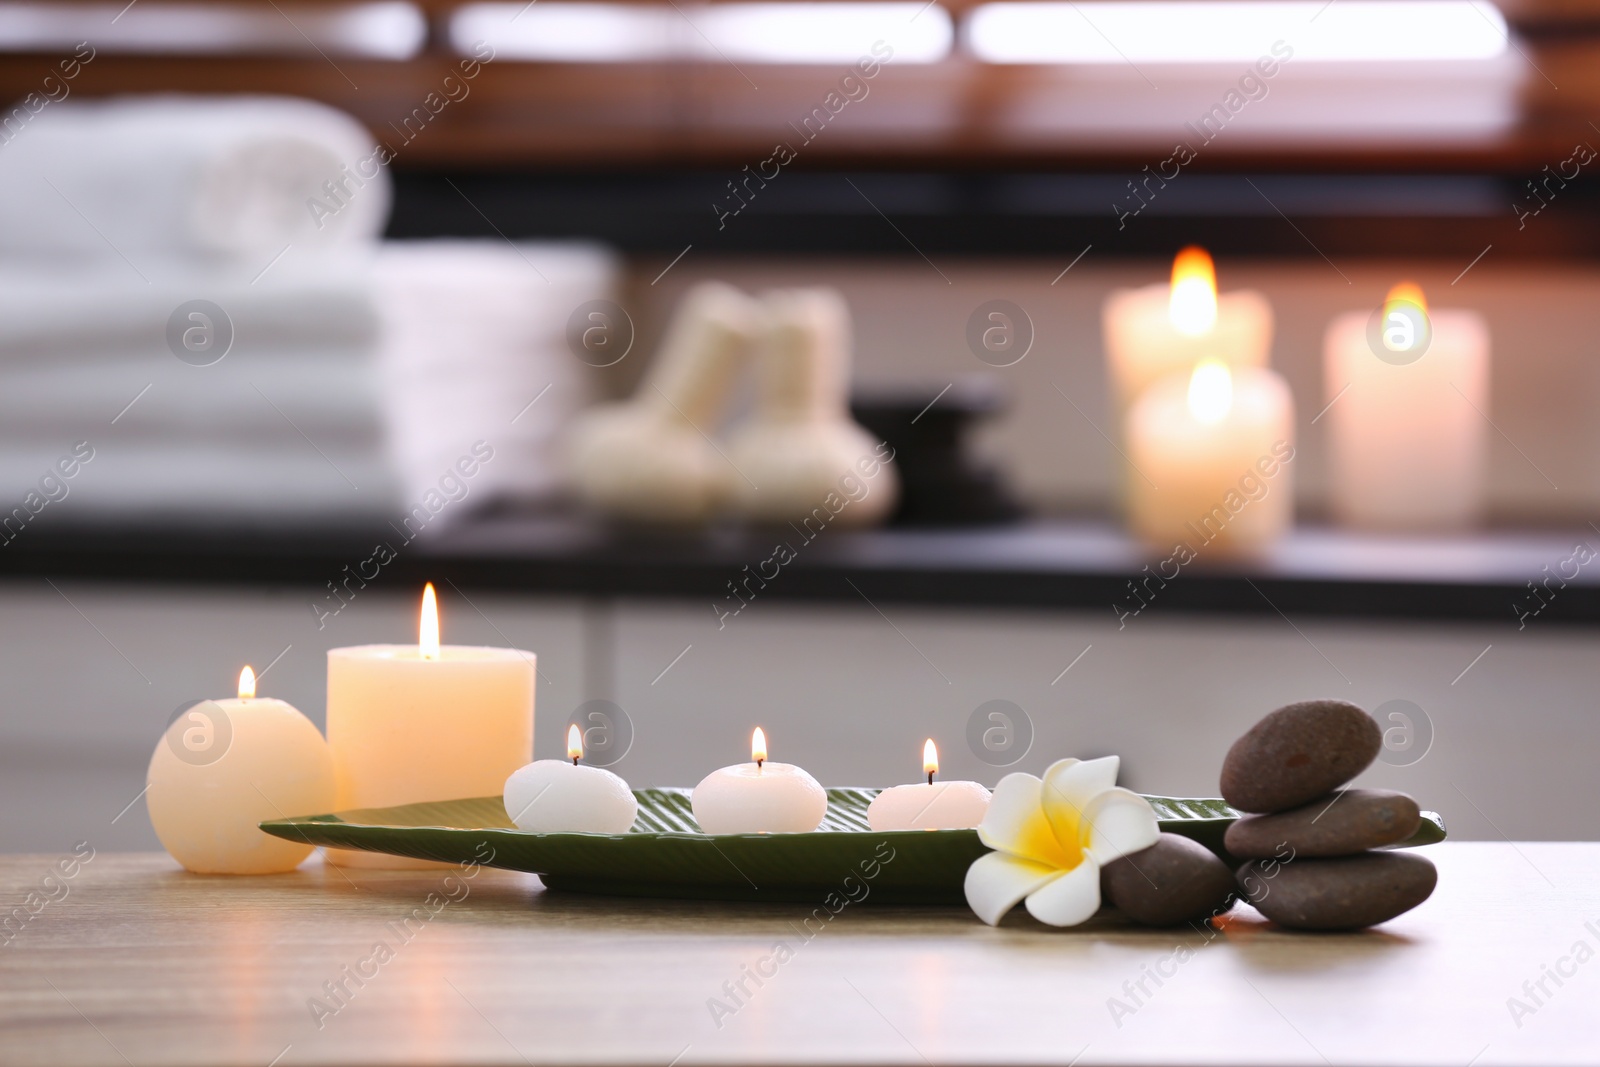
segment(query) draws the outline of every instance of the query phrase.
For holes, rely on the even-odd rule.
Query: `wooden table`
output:
[[[535,877],[495,871],[448,883],[445,872],[346,872],[315,865],[289,876],[230,879],[186,876],[166,856],[100,854],[47,889],[52,897],[0,947],[0,1064],[136,1067],[449,1063],[528,1067],[726,1064],[1362,1064],[1493,1064],[1600,1063],[1600,843],[1451,843],[1426,850],[1441,868],[1440,888],[1426,905],[1379,930],[1349,935],[1287,934],[1243,907],[1219,934],[1138,930],[1106,918],[1072,931],[1051,931],[1020,915],[991,930],[962,910],[849,905],[807,940],[802,906],[623,900],[544,893]],[[0,858],[0,902],[10,909],[40,891],[58,856]],[[1532,990],[1548,964],[1571,975]],[[336,999],[324,984],[342,981],[349,993]],[[1508,997],[1533,1009],[1513,1019]]]

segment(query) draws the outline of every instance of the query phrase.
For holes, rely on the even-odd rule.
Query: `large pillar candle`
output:
[[[382,807],[426,801],[501,795],[508,777],[532,759],[536,670],[534,653],[516,649],[441,645],[432,585],[425,590],[420,642],[416,645],[373,645],[331,649],[328,654],[327,732],[336,774],[338,809]],[[387,868],[427,866],[424,862],[374,853],[329,850],[330,859],[343,865]]]
[[[1356,526],[1390,529],[1448,529],[1469,525],[1481,514],[1488,431],[1490,342],[1484,319],[1470,310],[1427,310],[1421,291],[1413,286],[1396,286],[1378,316],[1356,310],[1332,321],[1325,336],[1326,421],[1331,442],[1333,511],[1341,521]]]
[[[1290,392],[1282,377],[1267,369],[1244,368],[1232,374],[1221,362],[1206,361],[1190,375],[1174,374],[1154,384],[1135,404],[1128,415],[1127,432],[1131,467],[1129,518],[1133,531],[1152,547],[1164,551],[1187,545],[1177,564],[1204,554],[1245,552],[1263,548],[1289,530],[1293,513],[1293,412]]]

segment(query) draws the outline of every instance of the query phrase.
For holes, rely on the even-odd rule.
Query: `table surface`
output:
[[[626,900],[544,892],[535,877],[485,869],[466,880],[449,871],[381,872],[309,866],[290,875],[228,879],[188,876],[164,855],[98,853],[69,879],[48,878],[59,856],[0,858],[0,901],[38,913],[15,923],[0,953],[0,1063],[166,1067],[176,1065],[488,1064],[527,1067],[728,1064],[1103,1064],[1448,1065],[1595,1063],[1599,1058],[1600,843],[1467,843],[1427,848],[1442,874],[1433,899],[1380,929],[1341,935],[1288,934],[1242,906],[1220,932],[1139,930],[1107,917],[1070,931],[1050,930],[1019,914],[990,929],[959,908],[875,907],[868,898],[806,928],[807,906]],[[349,993],[335,1000],[323,984],[343,982]]]

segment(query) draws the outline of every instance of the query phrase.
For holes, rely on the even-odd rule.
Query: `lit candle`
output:
[[[1130,484],[1129,519],[1133,531],[1157,550],[1168,551],[1186,544],[1191,553],[1245,551],[1264,547],[1287,531],[1293,517],[1293,419],[1291,393],[1281,377],[1268,369],[1246,368],[1231,373],[1220,361],[1204,361],[1189,375],[1172,375],[1155,384],[1136,402],[1127,419],[1128,455],[1134,471]],[[1180,566],[1194,556],[1178,559]]]
[[[508,776],[531,760],[537,659],[532,652],[514,649],[441,645],[436,600],[431,583],[424,590],[417,645],[373,645],[331,649],[328,654],[327,732],[337,777],[339,809],[382,807],[416,802],[501,795]],[[353,866],[410,868],[432,864],[383,854],[329,850],[330,860]]]
[[[519,829],[536,832],[586,832],[608,834],[627,833],[637,817],[637,801],[624,779],[605,769],[578,765],[583,753],[580,730],[576,724],[569,727],[567,742],[568,760],[538,760],[514,772],[504,784],[504,801],[507,812]]]
[[[1174,260],[1171,283],[1113,291],[1103,305],[1102,320],[1105,348],[1119,418],[1150,385],[1173,372],[1187,373],[1202,359],[1219,359],[1235,370],[1267,365],[1273,334],[1273,311],[1263,294],[1249,289],[1217,295],[1215,268],[1209,254],[1196,246],[1183,249]]]
[[[1481,514],[1488,431],[1490,352],[1489,332],[1481,316],[1469,310],[1428,310],[1421,289],[1405,283],[1392,289],[1378,315],[1355,310],[1332,321],[1325,336],[1326,419],[1331,442],[1333,511],[1342,521],[1359,526],[1396,529],[1451,528],[1470,524]]]
[[[167,851],[191,872],[210,874],[265,874],[292,870],[311,854],[314,846],[273,837],[258,829],[263,820],[331,812],[335,798],[334,771],[329,748],[317,728],[298,710],[282,700],[257,697],[255,673],[246,665],[239,677],[238,698],[205,701],[189,708],[172,723],[157,746],[149,764],[146,800],[154,830]]]
[[[879,793],[868,807],[868,823],[874,831],[925,829],[960,829],[976,827],[982,820],[987,810],[991,794],[984,786],[972,781],[933,782],[938,769],[937,750],[932,738],[925,741],[923,759],[927,782],[896,786]]]
[[[768,761],[764,731],[758,727],[752,735],[752,762],[730,766],[711,772],[694,789],[691,801],[693,814],[702,831],[708,834],[733,834],[814,831],[821,823],[827,808],[826,792],[812,776],[797,766]]]

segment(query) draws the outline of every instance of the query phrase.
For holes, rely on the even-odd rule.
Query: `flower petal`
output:
[[[1064,869],[1075,866],[1080,849],[1075,840],[1070,851],[1064,848],[1050,825],[1041,802],[1043,784],[1038,777],[1022,773],[1013,773],[1002,778],[995,789],[984,818],[977,828],[980,840],[991,848],[1052,868]]]
[[[1116,858],[1150,847],[1157,842],[1160,832],[1156,814],[1146,799],[1126,789],[1113,788],[1094,798],[1086,810],[1084,847],[1098,864],[1105,864]]]
[[[1075,856],[1086,839],[1086,814],[1094,798],[1115,786],[1120,760],[1116,755],[1088,761],[1065,759],[1050,765],[1043,780],[1043,807],[1057,838],[1069,855]]]
[[[1083,862],[1072,870],[1051,881],[1027,896],[1026,909],[1038,920],[1049,925],[1061,927],[1078,925],[1094,915],[1099,909],[1101,903],[1099,866],[1093,858],[1086,856]]]
[[[965,877],[964,888],[967,901],[979,918],[990,925],[995,925],[1022,898],[1061,877],[1063,873],[1052,867],[1020,859],[1001,852],[991,852],[972,862]]]

